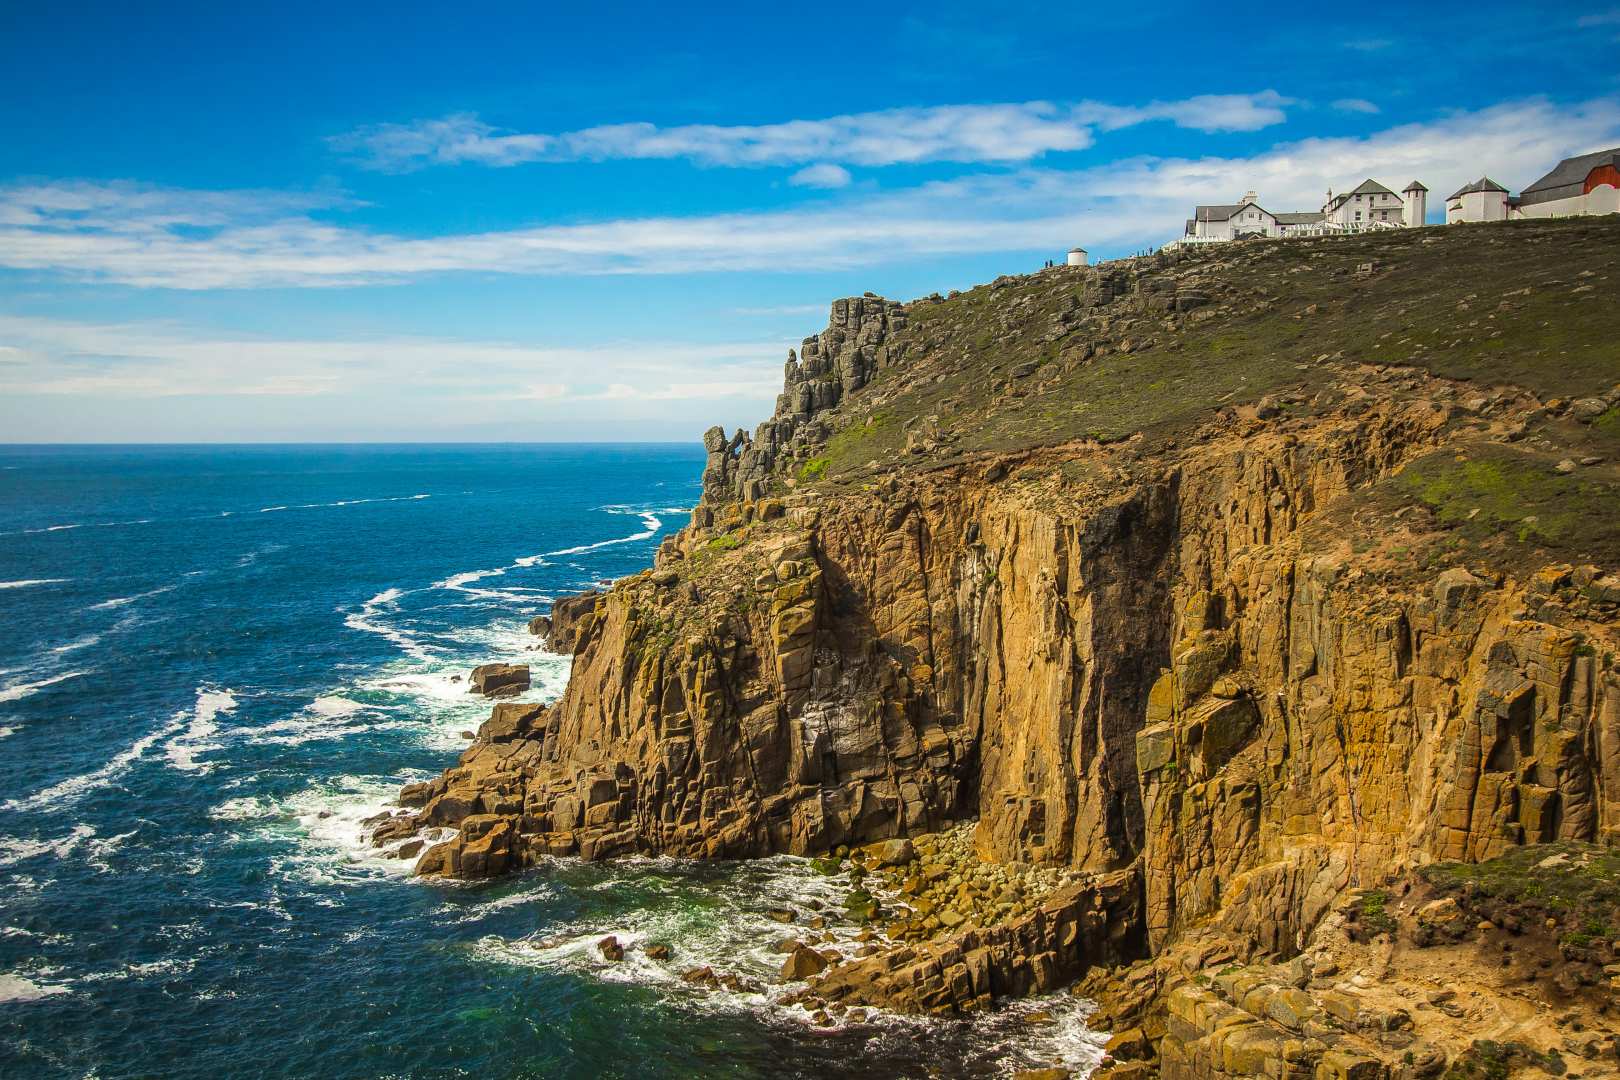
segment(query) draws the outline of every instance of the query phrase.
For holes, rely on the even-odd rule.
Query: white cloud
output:
[[[388,283],[448,272],[527,274],[659,274],[728,271],[844,269],[950,255],[1064,250],[1073,243],[1136,245],[1174,237],[1193,203],[1228,201],[1251,187],[1272,210],[1315,209],[1326,187],[1341,189],[1371,175],[1397,187],[1416,177],[1440,195],[1485,173],[1514,188],[1532,180],[1565,156],[1620,141],[1620,102],[1607,99],[1571,105],[1531,99],[1357,137],[1297,140],[1247,158],[1140,158],[1079,170],[1026,169],[979,174],[823,205],[765,212],[630,219],[412,239],[333,224],[309,211],[265,214],[217,209],[252,200],[229,193],[156,192],[70,184],[80,209],[60,211],[57,190],[49,185],[0,192],[0,266],[145,286],[195,289]],[[214,226],[201,230],[169,224],[176,209],[194,202],[213,205]],[[117,355],[133,351],[125,343],[111,342],[96,351]]]
[[[330,145],[368,167],[392,172],[460,162],[505,167],[529,162],[596,161],[612,159],[688,159],[710,166],[852,165],[883,166],[929,162],[1021,162],[1052,152],[1081,150],[1094,144],[1093,128],[1108,130],[1159,120],[1206,132],[1251,131],[1283,121],[1289,100],[1270,90],[1251,94],[1205,95],[1179,101],[1124,107],[1094,102],[1064,104],[1041,101],[1002,104],[911,107],[761,125],[686,125],[663,127],[643,122],[614,124],[555,134],[504,133],[469,112],[411,123],[374,125],[329,139]]]
[[[490,401],[560,404],[609,400],[710,401],[740,396],[768,403],[780,387],[781,360],[789,343],[771,341],[705,344],[627,343],[585,348],[556,348],[515,343],[399,336],[366,340],[277,338],[208,335],[163,322],[97,323],[0,315],[0,332],[13,342],[18,364],[0,368],[0,398],[77,396],[152,399],[175,398],[291,397],[372,400],[407,387],[442,403]],[[115,355],[129,362],[103,364],[97,360]]]
[[[789,179],[790,185],[826,189],[834,189],[848,186],[852,179],[850,172],[841,166],[828,163],[822,163],[805,167],[792,175]]]
[[[1332,102],[1332,106],[1335,110],[1371,115],[1381,113],[1380,108],[1375,104],[1365,99],[1357,98],[1341,98]]]
[[[1613,8],[1606,11],[1589,14],[1579,18],[1575,24],[1580,28],[1589,28],[1620,25],[1620,8]]]
[[[1073,115],[1084,122],[1093,123],[1105,130],[1113,130],[1157,120],[1169,120],[1179,127],[1212,133],[1254,131],[1286,121],[1285,107],[1295,101],[1269,90],[1253,94],[1203,95],[1180,101],[1150,103],[1143,106],[1113,106],[1087,102],[1074,107]]]

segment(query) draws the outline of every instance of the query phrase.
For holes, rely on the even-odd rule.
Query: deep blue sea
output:
[[[531,663],[536,701],[561,693],[569,660],[538,651],[524,624],[561,596],[640,570],[697,499],[703,454],[699,445],[0,447],[0,1077],[557,1077],[996,1076],[1037,1063],[1089,1064],[1097,1054],[1072,997],[1025,1004],[968,1024],[889,1019],[822,1033],[763,993],[717,994],[682,984],[678,972],[704,963],[770,983],[782,929],[763,915],[772,904],[836,903],[839,885],[790,857],[730,865],[643,858],[596,866],[563,860],[497,883],[425,883],[363,838],[360,821],[388,807],[400,784],[447,768],[489,709],[451,678],[493,659]],[[675,963],[602,961],[593,944],[604,934],[672,944]],[[1034,1007],[1054,1013],[1054,1025],[1025,1022]]]

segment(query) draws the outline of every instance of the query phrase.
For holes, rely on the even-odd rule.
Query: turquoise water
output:
[[[0,1076],[211,1077],[982,1076],[1062,1059],[1081,1065],[1097,1056],[1074,999],[1021,1005],[974,1024],[889,1019],[823,1033],[774,1003],[771,905],[836,904],[840,885],[790,858],[720,865],[647,858],[600,866],[561,861],[497,883],[426,884],[363,839],[360,821],[387,806],[400,784],[446,768],[488,710],[450,678],[491,659],[531,663],[536,701],[562,692],[568,660],[538,651],[524,624],[557,597],[640,570],[697,499],[702,448],[664,445],[528,446],[0,448]],[[758,980],[760,992],[712,993],[682,984],[678,972],[703,963]],[[623,964],[603,962],[593,944],[608,932],[632,945]],[[673,946],[672,963],[648,961],[635,945],[656,940]],[[1059,1023],[1031,1027],[1021,1017],[1036,1006],[1054,1012]]]

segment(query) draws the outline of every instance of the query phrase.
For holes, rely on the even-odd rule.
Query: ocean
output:
[[[562,693],[569,659],[540,651],[525,623],[559,597],[641,570],[697,499],[703,455],[700,445],[0,447],[0,1075],[7,1077],[995,1077],[1035,1065],[1096,1063],[1098,1038],[1084,1029],[1086,1003],[1065,995],[1018,1003],[972,1022],[887,1018],[824,1032],[774,1001],[779,927],[764,914],[773,905],[837,904],[840,884],[790,856],[737,864],[642,858],[593,865],[565,859],[494,883],[428,883],[363,838],[361,821],[389,807],[400,785],[450,766],[490,707],[451,679],[492,660],[530,663],[536,702]],[[669,942],[675,961],[603,961],[593,943],[611,932],[627,943]],[[679,972],[705,964],[752,979],[761,989],[716,993],[682,983]]]

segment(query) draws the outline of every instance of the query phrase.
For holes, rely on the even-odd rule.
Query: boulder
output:
[[[615,935],[610,935],[597,942],[597,949],[605,960],[615,962],[622,961],[624,957],[624,948]]]
[[[480,666],[473,670],[469,679],[469,692],[481,694],[487,697],[515,694],[528,689],[530,685],[530,670],[528,665],[494,663]]]
[[[780,976],[784,981],[805,979],[823,971],[828,967],[828,962],[821,954],[806,946],[800,944],[788,956],[781,967]]]
[[[911,840],[902,838],[884,841],[870,846],[866,849],[869,862],[874,862],[881,867],[894,867],[903,865],[915,860],[915,850]]]

